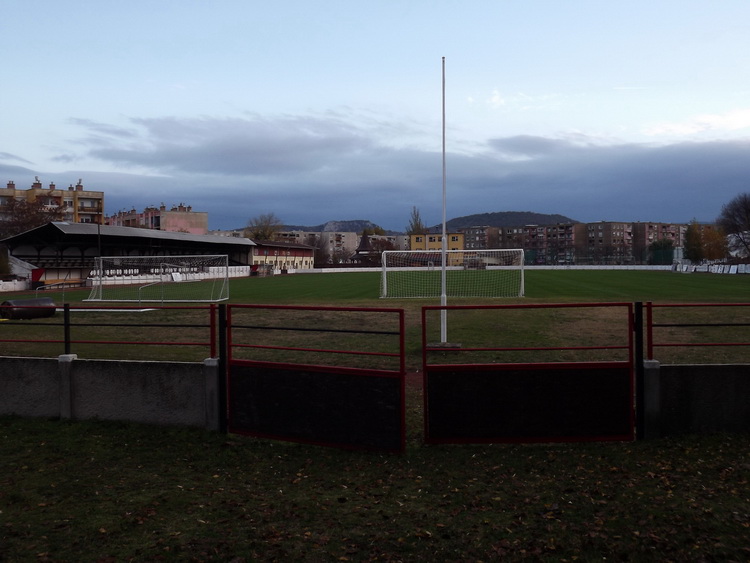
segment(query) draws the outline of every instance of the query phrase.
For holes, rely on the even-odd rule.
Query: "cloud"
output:
[[[371,148],[372,140],[361,134],[356,127],[336,119],[288,116],[275,119],[260,118],[248,119],[222,119],[206,118],[178,119],[173,117],[132,119],[132,123],[139,128],[141,134],[122,144],[118,138],[110,138],[102,142],[101,138],[83,142],[89,145],[86,155],[120,166],[130,166],[187,173],[256,176],[310,173],[337,166],[344,159]],[[106,128],[79,120],[78,124],[99,133],[106,133]],[[121,130],[115,130],[116,137],[122,137]]]
[[[507,101],[501,94],[499,90],[493,90],[493,91],[487,100],[487,103],[491,106],[497,108],[506,105]]]
[[[92,134],[100,134],[106,136],[111,136],[121,138],[132,138],[136,136],[137,132],[131,128],[125,128],[95,121],[90,119],[76,118],[72,118],[67,121],[73,125],[79,126],[85,128]]]
[[[420,135],[419,124],[373,119],[353,119],[345,112],[319,116],[297,116],[181,119],[174,117],[132,119],[128,128],[138,134],[128,135],[105,124],[78,122],[86,133],[72,149],[121,168],[132,167],[133,174],[105,174],[82,170],[64,173],[67,177],[84,177],[87,186],[106,191],[107,212],[149,205],[185,203],[197,211],[208,211],[212,228],[237,228],[261,213],[273,212],[288,224],[313,225],[331,220],[368,219],[388,229],[404,229],[413,205],[418,207],[426,223],[437,224],[442,216],[442,156],[440,151],[415,141]],[[601,220],[685,222],[714,220],[724,203],[748,188],[750,142],[740,140],[662,144],[612,143],[578,133],[551,137],[525,135],[490,138],[476,150],[447,154],[448,217],[495,211],[530,211],[563,215],[585,222]]]
[[[658,124],[646,129],[644,133],[650,136],[688,136],[708,132],[722,132],[735,131],[750,128],[750,108],[735,110],[721,114],[705,114],[696,116],[684,122],[666,122]]]

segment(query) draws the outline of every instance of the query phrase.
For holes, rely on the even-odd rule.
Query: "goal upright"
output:
[[[524,296],[524,253],[522,249],[485,249],[481,250],[445,250],[446,290],[446,297],[504,298],[519,297]],[[381,298],[432,298],[441,296],[442,250],[410,250],[408,251],[384,251],[382,257]]]

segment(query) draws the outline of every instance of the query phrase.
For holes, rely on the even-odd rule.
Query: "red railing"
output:
[[[309,354],[319,354],[342,358],[349,356],[356,357],[378,357],[395,361],[397,367],[392,370],[401,373],[405,371],[404,309],[382,308],[331,307],[272,305],[234,304],[227,306],[227,339],[228,361],[239,359],[239,351],[285,352],[283,361],[293,363],[294,353],[301,353],[306,360]],[[307,334],[310,338],[305,340],[308,345],[297,344],[281,335]],[[336,339],[342,345],[338,347],[309,345],[311,340],[317,337],[318,342]],[[373,325],[375,316],[395,318],[388,326]],[[371,340],[379,337],[396,341],[394,345],[385,344],[379,349]],[[358,320],[353,326],[340,321],[347,317],[356,316]],[[352,339],[366,337],[368,342],[359,342]],[[347,364],[346,360],[340,360],[341,364]]]
[[[442,353],[449,352],[463,353],[476,352],[517,352],[594,351],[598,350],[627,351],[626,360],[631,361],[632,357],[634,328],[633,323],[633,304],[625,302],[609,303],[517,304],[502,305],[428,306],[422,308],[422,338],[423,366],[428,364],[428,354],[438,352]],[[459,346],[453,346],[443,343],[429,343],[428,326],[435,326],[436,322],[428,322],[428,314],[439,311],[442,315],[457,311],[482,311],[502,313],[503,311],[516,310],[532,311],[537,310],[553,310],[556,309],[619,309],[624,311],[622,329],[622,342],[615,344],[568,345],[548,346],[468,346],[463,343]],[[446,323],[448,331],[454,330],[455,326]],[[571,340],[577,340],[579,335],[571,333]]]
[[[646,313],[645,323],[646,359],[651,360],[655,359],[654,354],[656,348],[663,348],[750,347],[750,303],[702,303],[680,304],[656,304],[648,302],[644,305]],[[734,335],[742,338],[729,340],[725,339],[707,340],[704,333],[689,340],[678,340],[677,337],[656,336],[657,329],[671,329],[676,332],[682,329],[704,329],[709,332],[718,333],[720,329],[739,329]],[[707,321],[700,319],[707,315],[702,315],[693,322],[688,322],[684,314],[680,314],[680,321],[670,323],[668,319],[660,320],[655,320],[658,311],[678,310],[684,311],[691,309],[702,312],[717,311],[717,315],[724,319]],[[732,311],[732,316],[724,315],[727,311]]]
[[[0,325],[0,343],[17,344],[62,344],[64,354],[78,353],[76,346],[82,345],[170,347],[207,347],[209,357],[218,357],[217,305],[133,307],[127,306],[72,306],[68,304],[58,307],[54,305],[16,305],[0,305],[0,315],[4,320]],[[172,330],[178,333],[186,329],[196,329],[204,335],[197,339],[142,338],[145,330],[158,329],[163,337]],[[179,314],[194,311],[200,313],[198,320],[187,320]],[[127,331],[134,332],[134,338],[117,338]],[[149,316],[146,323],[138,320],[141,314]],[[27,327],[43,327],[26,332]],[[50,336],[55,333],[60,334],[57,338]]]

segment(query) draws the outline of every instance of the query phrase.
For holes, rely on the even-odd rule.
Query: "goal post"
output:
[[[522,249],[486,249],[482,250],[446,250],[446,297],[502,298],[522,297],[524,293],[524,253]],[[408,251],[384,251],[382,255],[381,298],[433,298],[441,296],[442,250],[410,250]]]
[[[227,255],[172,255],[168,256],[121,256],[97,257],[96,264],[89,277],[92,288],[89,296],[85,301],[135,302],[215,302],[227,300],[229,296],[229,268]]]

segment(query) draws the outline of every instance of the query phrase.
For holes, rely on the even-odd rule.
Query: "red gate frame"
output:
[[[259,437],[305,443],[354,449],[377,450],[381,449],[370,445],[362,445],[296,437],[272,432],[256,432],[236,428],[231,424],[232,414],[229,410],[232,391],[230,383],[230,375],[233,366],[250,368],[256,370],[264,370],[268,373],[295,373],[303,377],[318,373],[323,377],[358,377],[396,380],[399,397],[398,414],[400,421],[399,446],[382,449],[391,453],[404,453],[406,437],[405,420],[405,381],[406,377],[405,360],[405,329],[404,310],[392,308],[330,307],[280,305],[228,304],[227,309],[227,394],[229,431]],[[327,311],[359,313],[378,313],[398,315],[398,352],[377,352],[337,349],[310,349],[288,346],[239,345],[234,343],[232,316],[232,309],[292,310],[307,311]],[[233,358],[234,347],[263,348],[303,352],[323,352],[334,356],[341,355],[383,356],[398,358],[398,369],[368,369],[314,364],[260,361]]]
[[[429,443],[546,442],[581,441],[631,441],[635,439],[635,377],[634,304],[626,302],[609,303],[517,304],[494,305],[440,306],[426,306],[422,308],[422,332],[425,441]],[[570,369],[579,366],[583,369],[627,369],[629,374],[628,408],[627,433],[603,436],[539,436],[532,438],[485,437],[453,439],[439,439],[431,436],[429,427],[430,413],[429,395],[430,375],[460,370],[471,371],[513,370],[536,371],[543,371]],[[427,340],[427,312],[432,311],[471,310],[536,309],[545,308],[593,308],[595,307],[620,307],[625,309],[627,314],[627,344],[615,346],[573,346],[509,348],[453,348],[439,345],[430,345]],[[489,364],[483,363],[468,363],[446,364],[430,363],[428,357],[430,352],[448,352],[458,354],[465,352],[488,351],[536,351],[559,350],[609,350],[627,350],[627,360],[610,362],[508,363]]]

